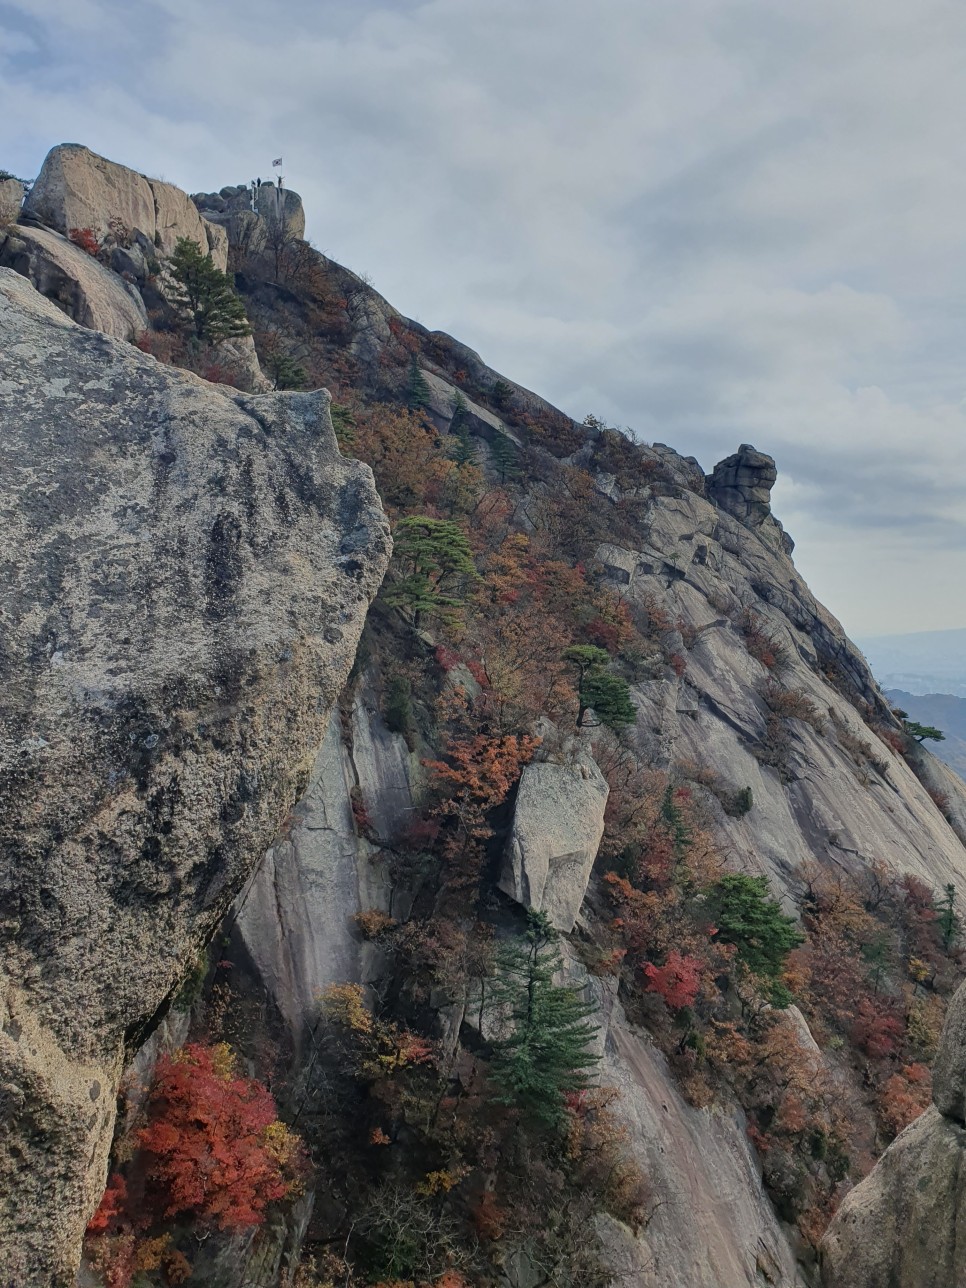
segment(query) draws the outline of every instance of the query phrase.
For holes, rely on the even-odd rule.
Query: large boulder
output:
[[[846,1196],[825,1236],[820,1253],[824,1288],[948,1288],[966,1283],[966,1035],[966,985],[962,985],[950,1005],[934,1072],[934,1104],[891,1144],[868,1177]]]
[[[128,233],[142,232],[162,253],[171,254],[179,237],[188,237],[211,251],[213,260],[223,272],[227,267],[227,239],[221,230],[210,231],[191,199],[174,185],[154,179],[106,159],[77,144],[61,144],[50,151],[24,205],[24,215],[68,236],[71,229],[91,228],[99,239],[118,229]]]
[[[604,829],[604,815],[609,788],[596,762],[587,757],[570,766],[548,762],[527,765],[521,776],[511,831],[499,887],[523,906],[546,913],[556,929],[570,933],[583,900]]]
[[[390,537],[369,469],[339,456],[325,392],[245,396],[161,365],[128,345],[75,325],[16,273],[0,269],[0,557],[3,564],[0,645],[0,1279],[39,1288],[73,1284],[81,1236],[103,1188],[121,1066],[139,1046],[304,788],[389,555]]]
[[[11,268],[28,279],[40,293],[58,305],[68,316],[81,325],[120,339],[130,340],[148,328],[148,318],[144,303],[137,289],[60,234],[38,227],[18,226],[0,230],[0,267]]]
[[[24,185],[19,179],[13,178],[0,179],[0,229],[17,221],[24,196]]]

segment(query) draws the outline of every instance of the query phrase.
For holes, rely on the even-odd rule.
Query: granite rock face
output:
[[[40,293],[58,305],[68,316],[81,325],[120,339],[130,340],[148,328],[148,316],[138,290],[60,234],[44,228],[24,226],[12,226],[0,231],[0,267],[12,268],[30,281]]]
[[[223,271],[227,268],[227,236],[204,220],[187,194],[171,184],[147,177],[126,167],[110,161],[77,144],[61,144],[50,151],[24,205],[23,215],[66,235],[73,229],[91,228],[99,238],[111,232],[112,221],[127,231],[143,233],[157,249],[170,256],[179,237],[188,237],[211,251],[215,265]]]
[[[966,984],[959,989],[950,1006],[934,1071],[933,1105],[891,1144],[868,1177],[846,1196],[826,1234],[822,1247],[822,1282],[828,1288],[947,1288],[966,1283]]]
[[[20,180],[13,178],[0,179],[0,228],[16,222],[24,196],[24,185]]]
[[[499,887],[523,906],[545,913],[556,928],[569,934],[580,910],[604,829],[604,814],[609,792],[607,782],[597,765],[588,756],[569,766],[547,762],[528,765],[521,775],[511,831]]]
[[[16,273],[0,269],[0,367],[2,586],[0,822],[0,1277],[39,1288],[73,1283],[82,1231],[103,1189],[120,1066],[136,1049],[307,783],[332,709],[350,668],[365,614],[389,560],[390,536],[368,468],[340,457],[332,430],[326,393],[243,396],[156,363],[128,345],[76,326]]]
[[[773,458],[747,444],[742,444],[736,453],[718,463],[706,481],[706,491],[709,499],[746,526],[763,530],[765,534],[776,537],[790,554],[794,545],[771,514],[770,495],[777,478],[777,467]]]

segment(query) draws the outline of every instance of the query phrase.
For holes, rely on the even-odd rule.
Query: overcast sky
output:
[[[966,4],[959,0],[274,0],[0,0],[0,166],[32,177],[50,145],[69,140],[194,191],[265,176],[282,153],[287,183],[304,195],[310,237],[322,251],[361,272],[401,310],[476,347],[488,362],[582,418],[588,411],[699,458],[706,470],[745,440],[776,456],[780,472],[773,508],[797,541],[796,562],[817,593],[856,635],[966,626]]]

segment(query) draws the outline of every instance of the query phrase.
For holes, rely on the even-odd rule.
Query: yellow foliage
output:
[[[468,1167],[462,1166],[451,1170],[439,1170],[428,1173],[422,1182],[416,1186],[417,1193],[427,1195],[436,1195],[442,1193],[447,1193],[460,1183],[470,1171]]]
[[[329,1018],[356,1034],[367,1035],[373,1032],[374,1020],[364,1003],[362,986],[358,984],[345,984],[343,985],[332,985],[326,989],[323,995],[323,1009]]]

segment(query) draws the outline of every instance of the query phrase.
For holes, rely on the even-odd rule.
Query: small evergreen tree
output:
[[[717,930],[717,942],[735,945],[739,962],[752,974],[764,981],[774,1004],[784,1006],[789,1004],[791,997],[780,978],[789,952],[805,940],[793,917],[786,916],[777,902],[770,898],[767,878],[734,873],[721,878],[710,891],[708,900],[709,910]]]
[[[578,728],[583,726],[587,710],[592,709],[602,723],[616,732],[636,721],[636,710],[630,700],[629,686],[625,680],[610,670],[610,656],[604,649],[589,645],[575,645],[565,651],[564,658],[576,667],[578,674],[579,705],[576,723]]]
[[[960,932],[960,920],[955,911],[956,889],[954,884],[950,883],[944,887],[944,897],[937,910],[938,914],[937,922],[942,936],[943,945],[948,953]]]
[[[905,718],[903,722],[905,732],[921,744],[924,740],[945,741],[945,734],[936,727],[928,726]]]
[[[513,388],[509,383],[501,379],[497,379],[491,387],[490,396],[492,402],[494,406],[501,410],[505,409],[509,404],[513,395]]]
[[[467,537],[456,522],[423,516],[408,516],[400,521],[395,532],[394,558],[404,573],[399,580],[387,586],[385,597],[387,603],[412,612],[413,623],[417,628],[424,613],[445,613],[463,603],[466,584],[478,578]]]
[[[408,376],[406,393],[408,409],[412,411],[429,406],[430,400],[430,389],[417,360],[417,356],[413,354],[411,359]]]
[[[250,329],[242,301],[235,291],[228,277],[215,266],[210,253],[204,253],[198,244],[188,237],[178,238],[170,263],[171,270],[179,289],[177,304],[196,338],[209,343],[250,334]]]
[[[524,937],[504,945],[497,955],[496,976],[490,990],[490,1003],[508,1023],[509,1033],[494,1041],[490,1072],[501,1093],[497,1102],[519,1107],[527,1117],[546,1129],[559,1129],[565,1121],[567,1097],[592,1085],[588,1076],[600,1059],[587,1049],[599,1030],[587,1021],[596,1008],[584,1001],[578,988],[553,982],[562,965],[558,946],[559,935],[544,913],[530,911],[527,915],[528,925]]]
[[[501,483],[518,478],[520,474],[518,450],[507,434],[497,432],[490,444],[490,448],[494,466],[500,478]]]
[[[273,337],[272,342],[264,346],[260,358],[261,366],[267,376],[272,380],[274,389],[279,391],[304,389],[308,381],[307,371],[283,344]]]
[[[473,462],[475,458],[468,428],[468,415],[466,399],[461,392],[457,392],[455,396],[453,413],[449,427],[449,432],[453,439],[451,455],[458,465],[465,465]]]

